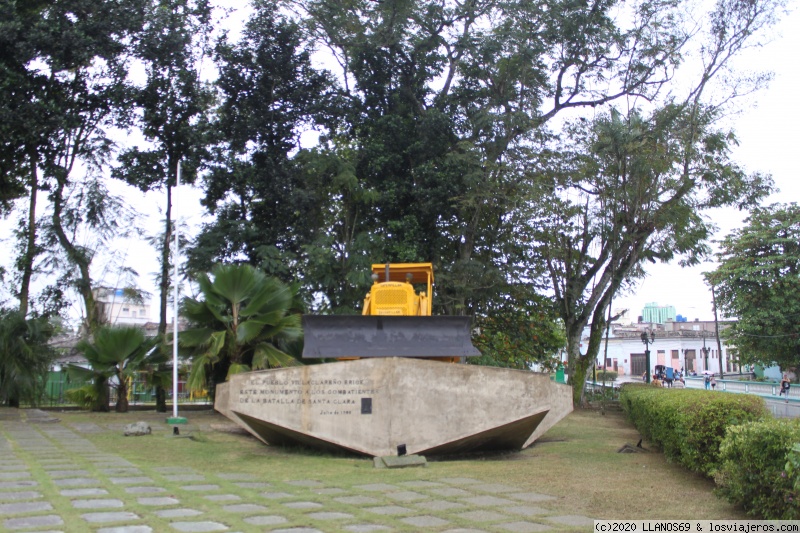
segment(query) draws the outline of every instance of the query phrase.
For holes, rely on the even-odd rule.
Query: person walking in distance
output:
[[[788,404],[788,398],[790,390],[790,381],[787,374],[785,372],[780,383],[780,390],[779,395],[785,395],[785,400]]]
[[[717,384],[716,379],[714,375],[712,375],[710,379],[710,383],[712,390],[715,390],[716,384]]]

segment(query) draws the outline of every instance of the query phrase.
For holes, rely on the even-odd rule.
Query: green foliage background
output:
[[[784,370],[800,367],[800,337],[797,326],[800,315],[800,207],[795,203],[771,205],[753,210],[744,227],[723,239],[718,257],[720,266],[707,277],[717,292],[717,301],[720,308],[726,315],[738,318],[725,331],[726,342],[732,344],[741,362],[769,367],[776,363]]]

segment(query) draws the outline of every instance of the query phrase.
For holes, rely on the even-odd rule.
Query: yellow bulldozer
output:
[[[362,315],[304,315],[302,320],[305,338],[303,358],[324,358],[347,359],[367,357],[421,357],[453,362],[461,361],[463,357],[479,356],[480,352],[470,342],[470,316],[431,316],[431,297],[434,278],[432,263],[387,263],[372,265],[373,284],[364,301]]]

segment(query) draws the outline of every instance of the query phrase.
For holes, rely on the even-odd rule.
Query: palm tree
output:
[[[185,298],[182,313],[190,321],[190,328],[179,336],[180,347],[188,349],[192,357],[192,366],[187,385],[193,390],[198,391],[209,387],[209,392],[213,395],[216,383],[223,382],[231,375],[252,370],[299,365],[298,360],[287,354],[292,344],[301,338],[300,315],[292,312],[296,291],[281,282],[246,264],[234,265],[217,265],[212,271],[213,280],[203,273],[198,280],[203,299]]]
[[[21,400],[36,406],[44,390],[48,371],[55,354],[47,344],[54,333],[54,329],[46,317],[27,318],[18,311],[0,308],[0,405],[7,405],[11,407],[19,407]]]
[[[77,380],[92,381],[92,411],[108,411],[108,387],[111,377],[116,378],[113,385],[117,391],[116,411],[122,413],[128,411],[128,380],[134,376],[135,372],[152,364],[151,358],[160,356],[156,346],[157,340],[145,337],[141,329],[134,327],[114,327],[104,326],[97,330],[91,341],[83,340],[75,347],[84,354],[91,367],[87,369],[76,365],[69,365],[70,376]]]

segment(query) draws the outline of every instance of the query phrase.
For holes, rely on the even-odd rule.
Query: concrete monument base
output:
[[[417,359],[389,357],[358,360],[269,370],[236,375],[227,383],[217,386],[215,408],[264,442],[271,444],[301,444],[323,449],[346,450],[370,456],[396,455],[399,445],[409,454],[434,455],[476,451],[524,448],[572,411],[572,395],[570,386],[555,383],[546,375],[523,371]]]

